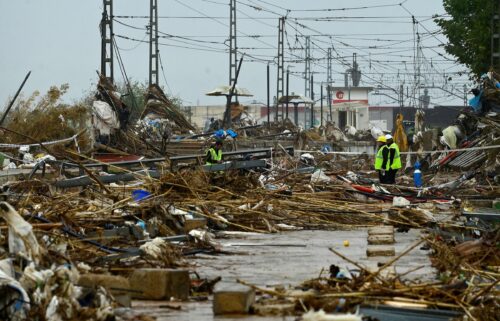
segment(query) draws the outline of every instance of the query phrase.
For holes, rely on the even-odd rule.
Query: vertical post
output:
[[[277,93],[276,100],[277,98],[276,109],[276,122],[279,118],[278,113],[279,99],[283,96],[284,90],[284,35],[285,21],[285,17],[280,17],[279,20],[278,46],[278,52],[277,83]]]
[[[468,105],[467,94],[467,85],[465,84],[463,85],[464,93],[464,106],[467,106]]]
[[[159,85],[159,79],[158,75],[159,69],[159,58],[158,35],[158,15],[157,0],[150,0],[150,12],[149,35],[149,84],[150,86],[154,84]]]
[[[402,83],[400,86],[399,94],[399,98],[400,114],[402,111],[402,109],[404,105],[404,87]]]
[[[286,119],[288,119],[289,115],[289,68],[287,68],[286,77],[286,98],[287,96],[286,103]]]
[[[305,39],[305,71],[304,75],[305,83],[305,90],[304,94],[306,97],[310,97],[310,88],[309,83],[311,75],[311,65],[310,36],[306,36]]]
[[[229,40],[230,44],[229,55],[229,85],[231,87],[236,80],[236,71],[238,62],[237,61],[237,36],[236,13],[236,0],[230,0],[230,29]],[[239,100],[236,94],[236,102]]]
[[[100,25],[101,31],[101,75],[105,77],[114,82],[114,63],[112,38],[113,36],[113,4],[112,0],[103,0],[103,8],[102,17]]]
[[[330,122],[334,123],[333,122],[333,116],[332,105],[331,88],[332,90],[330,83],[327,88],[327,95],[329,111],[329,116]]]
[[[320,121],[320,126],[323,127],[323,111],[324,113],[323,106],[323,88],[323,84],[322,82],[320,89]]]
[[[298,103],[296,102],[292,103],[294,104],[294,122],[297,127],[298,125]]]
[[[310,118],[311,116],[310,123],[310,128],[313,128],[314,126],[314,104],[315,106],[314,99],[314,79],[312,74],[310,80],[310,84],[311,100],[313,101],[311,105],[311,109]]]
[[[333,122],[332,106],[331,97],[331,86],[333,82],[332,77],[332,48],[328,48],[327,61],[327,95],[329,111],[329,118],[330,122]]]
[[[270,66],[268,62],[267,67],[267,118],[268,126],[270,129]]]

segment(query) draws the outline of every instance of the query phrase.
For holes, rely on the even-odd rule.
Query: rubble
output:
[[[205,165],[203,152],[217,133],[198,133],[158,86],[149,88],[145,111],[137,125],[127,121],[128,107],[104,79],[99,83],[97,96],[88,114],[77,115],[81,107],[74,106],[61,113],[57,102],[65,88],[54,89],[37,105],[48,117],[33,112],[33,127],[25,125],[21,116],[29,115],[22,108],[11,114],[3,131],[5,156],[18,172],[2,180],[0,211],[0,288],[2,292],[0,315],[3,319],[68,320],[81,319],[96,320],[140,318],[122,307],[134,306],[134,300],[173,300],[168,309],[184,309],[183,301],[212,300],[214,315],[230,313],[269,315],[293,315],[306,320],[357,320],[377,307],[392,309],[408,308],[431,314],[437,311],[472,320],[494,320],[498,313],[498,268],[500,264],[498,223],[499,167],[499,117],[493,114],[496,94],[484,79],[486,112],[464,111],[442,136],[429,144],[428,137],[434,137],[421,122],[423,115],[417,115],[416,134],[409,138],[408,153],[403,153],[410,170],[416,158],[422,165],[422,186],[415,187],[408,171],[401,173],[395,185],[380,184],[372,168],[373,156],[370,151],[349,151],[353,147],[361,147],[381,131],[349,128],[346,134],[329,121],[324,128],[304,130],[287,121],[276,124],[235,128],[225,144],[224,160],[221,164]],[[221,242],[225,238],[244,238],[249,235],[299,233],[309,230],[331,230],[333,240],[347,249],[354,246],[347,239],[335,240],[335,232],[342,230],[354,231],[365,228],[368,233],[361,252],[379,265],[376,269],[364,265],[332,248],[331,252],[356,269],[331,265],[329,276],[321,275],[292,288],[256,286],[240,279],[245,289],[220,290],[216,284],[224,279],[214,275],[208,276],[193,263],[193,256],[216,260],[221,256],[236,253],[234,248],[262,246],[303,248],[302,241],[284,244],[235,242],[230,246]],[[398,261],[420,245],[428,251],[437,274],[424,281],[413,279],[397,271]],[[419,229],[423,238],[402,252],[398,246],[398,237],[412,229]],[[405,141],[401,118],[397,138]],[[40,122],[46,123],[45,137],[39,133]],[[94,125],[90,130],[83,131],[89,121]]]

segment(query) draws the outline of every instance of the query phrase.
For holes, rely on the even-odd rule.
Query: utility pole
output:
[[[277,93],[276,100],[277,98],[276,107],[276,115],[275,120],[278,121],[279,117],[278,111],[279,101],[280,97],[282,97],[284,93],[284,37],[285,21],[285,17],[281,17],[279,20],[278,46],[278,55],[277,60],[278,64],[277,71]],[[283,117],[283,112],[282,115]]]
[[[320,126],[323,127],[323,97],[324,99],[323,92],[323,83],[321,83],[320,92],[320,122]]]
[[[237,36],[236,31],[237,33],[236,20],[236,0],[230,0],[230,19],[229,48],[229,84],[231,87],[236,79],[237,59]]]
[[[304,95],[307,97],[311,97],[310,88],[309,84],[311,75],[311,49],[310,36],[306,36],[305,39],[305,71],[304,75],[305,83],[305,90]]]
[[[270,128],[270,66],[268,62],[267,67],[267,116],[268,128]]]
[[[310,115],[311,119],[310,120],[310,128],[313,128],[314,126],[314,79],[313,75],[311,75],[310,82],[310,97],[313,102],[312,101],[311,107],[311,111]]]
[[[286,111],[286,117],[284,118],[288,119],[289,115],[289,76],[290,72],[288,67],[287,66],[286,77]]]
[[[113,84],[114,80],[114,71],[113,46],[112,42],[113,32],[113,4],[112,0],[103,0],[103,8],[102,17],[100,25],[101,31],[101,75],[109,79]]]
[[[332,77],[332,48],[328,48],[327,61],[327,95],[329,111],[329,119],[331,123],[333,121],[332,116],[333,118],[332,110],[331,91],[331,87],[333,82]]]
[[[150,8],[149,41],[149,84],[150,86],[154,84],[158,85],[159,83],[158,70],[159,72],[159,59],[158,36],[158,13],[157,0],[150,0]]]
[[[495,70],[500,70],[500,6],[497,1],[495,1],[496,5],[496,12],[492,18],[491,23],[491,63],[490,61],[491,67]]]

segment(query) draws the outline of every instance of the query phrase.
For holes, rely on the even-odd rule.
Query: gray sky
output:
[[[319,95],[319,83],[326,80],[326,49],[333,46],[335,50],[333,68],[335,85],[343,85],[343,72],[352,61],[352,53],[356,51],[363,74],[362,85],[396,87],[402,82],[411,87],[414,81],[414,47],[415,31],[420,33],[423,56],[421,66],[424,84],[445,89],[431,89],[432,102],[440,104],[461,104],[466,77],[455,74],[467,69],[441,56],[445,52],[440,45],[446,42],[431,18],[432,14],[444,14],[441,0],[406,0],[402,6],[398,5],[401,0],[238,0],[238,46],[241,52],[265,61],[245,61],[242,67],[239,84],[253,92],[255,101],[266,102],[266,60],[272,60],[277,53],[277,28],[279,15],[285,15],[289,8],[286,30],[285,55],[292,72],[290,91],[304,92],[304,81],[299,73],[304,72],[304,35],[312,35],[312,49],[315,92]],[[49,86],[69,83],[70,87],[67,100],[78,99],[95,86],[96,72],[100,67],[100,34],[98,26],[101,18],[102,0],[0,0],[0,40],[3,45],[0,54],[0,102],[4,106],[17,89],[28,70],[34,71],[23,92],[27,95],[35,90],[46,91]],[[208,104],[224,104],[223,98],[208,97],[203,94],[219,85],[228,83],[228,56],[224,42],[229,36],[229,0],[159,0],[159,29],[165,37],[160,39],[160,48],[166,82],[161,73],[160,84],[166,86],[167,92],[183,98],[185,105]],[[120,50],[128,76],[135,80],[146,81],[148,74],[148,48],[145,27],[149,20],[139,17],[149,15],[149,0],[114,0],[116,42]],[[371,104],[394,105],[396,101],[386,96],[371,96]],[[276,92],[276,67],[271,64],[271,94]],[[115,79],[121,81],[122,77],[115,63]],[[415,30],[411,19],[412,14],[420,22]],[[391,96],[396,95],[390,91],[382,91]],[[126,40],[123,36],[136,40]]]

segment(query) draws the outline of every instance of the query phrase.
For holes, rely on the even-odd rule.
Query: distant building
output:
[[[332,107],[333,113],[332,118],[336,125],[342,129],[343,129],[348,125],[352,126],[358,129],[369,129],[369,111],[368,94],[374,89],[371,87],[331,87]]]
[[[369,106],[369,113],[370,123],[384,130],[394,131],[395,127],[395,120],[398,113],[402,113],[404,121],[414,122],[415,114],[418,109],[414,107],[384,106]],[[463,106],[433,106],[435,107],[423,109],[425,114],[424,117],[424,123],[426,127],[433,128],[443,128],[448,126],[453,123],[454,120],[465,107]]]

